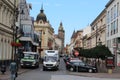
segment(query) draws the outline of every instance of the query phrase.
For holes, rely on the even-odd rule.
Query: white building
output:
[[[91,33],[91,26],[88,26],[84,28],[83,31],[83,36],[84,36]]]
[[[91,37],[90,39],[91,35],[91,26],[87,26],[87,27],[83,29],[83,48],[86,49],[90,49],[91,47]]]
[[[18,7],[19,9],[19,15],[18,20],[19,26],[18,27],[20,28],[21,32],[20,31],[21,38],[20,36],[20,41],[22,44],[22,49],[25,51],[30,51],[37,52],[37,46],[39,46],[39,33],[38,35],[36,31],[35,33],[34,24],[33,25],[34,21],[34,17],[33,19],[30,15],[31,4],[29,4],[25,1],[27,0],[20,0]],[[22,35],[21,33],[22,31]]]
[[[106,14],[107,12],[106,17],[107,20],[106,25],[106,40],[107,46],[108,46],[112,53],[113,54],[115,55],[115,61],[116,65],[119,65],[120,67],[120,53],[119,55],[120,50],[119,52],[120,46],[120,0],[110,0],[106,5],[106,12],[107,10]]]

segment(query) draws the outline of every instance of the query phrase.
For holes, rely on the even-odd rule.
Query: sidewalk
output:
[[[106,73],[108,72],[104,73],[94,73],[80,72],[69,72],[70,75],[74,75],[79,76],[89,77],[102,78],[107,78],[116,79],[120,79],[120,68],[113,70],[112,73]]]
[[[80,76],[89,77],[102,78],[107,78],[120,79],[120,73],[114,73],[110,74],[106,73],[84,73],[78,72],[80,73],[76,72],[73,72],[68,74],[73,75]]]
[[[6,72],[4,73],[6,74],[2,74],[0,71],[0,80],[10,80],[10,72],[8,68]],[[22,69],[20,68],[18,72],[18,76],[19,75],[30,70],[31,69]]]

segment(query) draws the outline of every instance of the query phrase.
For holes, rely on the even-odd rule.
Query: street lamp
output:
[[[44,30],[39,30],[40,37],[39,40],[39,49],[38,49],[40,54],[40,58],[42,62],[41,55],[41,51],[43,51],[43,48],[42,41],[44,41],[43,38],[44,33],[45,34]],[[43,44],[44,44],[44,43],[43,42]]]
[[[18,31],[19,27],[18,27],[16,22],[17,22],[19,12],[17,7],[16,6],[16,0],[14,0],[14,8],[13,21],[12,27],[13,31],[13,42],[11,42],[12,50],[12,54],[14,55],[11,55],[15,57],[13,58],[12,56],[13,61],[16,63],[17,67],[17,70],[19,66],[18,65],[18,60],[17,47],[21,46],[20,42],[19,44],[18,41]]]

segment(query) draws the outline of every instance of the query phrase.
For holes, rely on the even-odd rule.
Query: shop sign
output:
[[[109,68],[114,68],[115,66],[115,57],[113,56],[107,56],[106,59],[106,67]]]

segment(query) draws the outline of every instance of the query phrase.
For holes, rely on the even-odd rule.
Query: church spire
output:
[[[40,9],[41,13],[43,13],[44,9],[43,11],[43,3],[41,6],[41,11]]]
[[[61,21],[60,26],[63,26]]]
[[[63,29],[63,25],[61,21],[60,23],[59,30],[63,30],[61,31],[65,30]]]
[[[71,39],[74,38],[76,33],[74,29],[72,36],[71,35]]]

